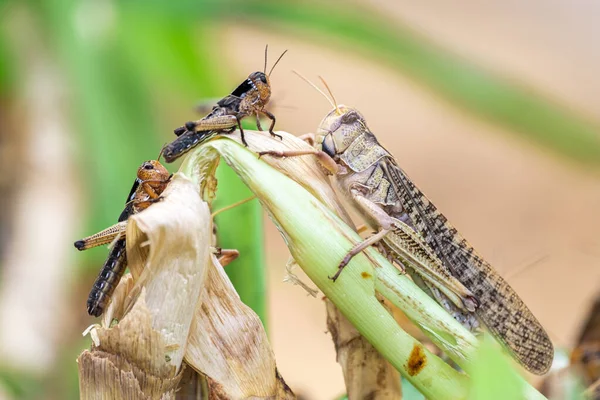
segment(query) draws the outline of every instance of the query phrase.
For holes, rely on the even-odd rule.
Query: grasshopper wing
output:
[[[391,182],[404,209],[409,216],[416,231],[420,233],[425,241],[456,278],[473,293],[480,303],[476,313],[492,334],[507,347],[514,357],[528,370],[539,375],[546,373],[551,366],[554,353],[552,343],[542,326],[513,289],[491,266],[477,254],[473,248],[458,232],[435,206],[414,184],[392,159],[389,158],[382,163],[386,174]]]

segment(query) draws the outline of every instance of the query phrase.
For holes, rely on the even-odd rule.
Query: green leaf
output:
[[[522,383],[522,379],[518,376],[506,358],[501,352],[497,344],[487,337],[482,342],[479,349],[477,358],[470,373],[472,380],[472,385],[470,399],[475,400],[501,400],[522,398],[522,394],[525,388]]]

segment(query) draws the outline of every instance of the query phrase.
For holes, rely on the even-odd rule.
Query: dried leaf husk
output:
[[[132,217],[127,228],[127,242],[128,260],[132,275],[122,280],[115,291],[111,304],[107,309],[101,325],[94,328],[91,333],[94,344],[91,351],[85,350],[78,359],[80,375],[80,391],[82,399],[111,398],[173,398],[181,375],[181,367],[191,323],[206,275],[210,252],[210,243],[212,232],[210,212],[207,204],[201,201],[195,184],[180,175],[175,175],[170,185],[164,193],[163,200],[143,212]],[[111,327],[112,319],[119,319],[118,323]]]

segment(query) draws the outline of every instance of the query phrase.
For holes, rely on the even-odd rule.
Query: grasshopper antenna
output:
[[[286,53],[287,53],[288,50],[286,49],[280,56],[274,64],[271,69],[268,75],[270,77],[271,74],[275,67]],[[265,72],[266,70],[266,64],[265,65]],[[266,62],[266,60],[264,61]]]
[[[166,142],[162,147],[156,160],[159,161],[160,161],[161,156],[162,156],[165,149],[168,144]]]
[[[268,55],[268,43],[265,48],[265,52],[264,69],[264,73],[266,74],[267,63]]]
[[[319,79],[322,81],[326,88],[334,103],[335,108],[338,115],[341,115],[341,111],[339,109],[337,104],[338,104],[329,86],[325,80],[322,76],[319,76]]]
[[[328,97],[322,90],[307,78],[295,70],[291,71],[298,76],[310,85],[322,95],[326,98],[329,103],[337,110],[337,107],[333,100]]]

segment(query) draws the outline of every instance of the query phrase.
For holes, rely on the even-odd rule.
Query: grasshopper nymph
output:
[[[173,131],[179,137],[165,147],[164,154],[165,160],[170,163],[188,151],[199,143],[211,137],[220,132],[233,132],[237,127],[240,131],[242,142],[247,146],[240,120],[247,116],[255,115],[258,129],[262,131],[259,118],[260,113],[266,116],[272,121],[269,130],[270,134],[281,139],[280,135],[275,134],[273,130],[276,119],[274,115],[265,108],[271,97],[270,76],[275,67],[288,50],[284,51],[274,64],[268,74],[266,72],[268,47],[265,47],[265,58],[264,71],[253,72],[229,95],[218,101],[209,114],[198,121],[190,121]]]
[[[470,329],[478,326],[475,316],[484,323],[492,334],[508,347],[512,355],[531,372],[542,375],[550,368],[553,358],[553,346],[545,330],[513,289],[473,248],[448,221],[436,207],[416,186],[399,166],[395,159],[379,142],[367,126],[365,119],[357,110],[337,104],[317,88],[327,98],[334,108],[323,120],[313,141],[317,145],[313,150],[288,152],[268,151],[259,154],[285,157],[309,154],[316,155],[324,166],[332,173],[337,190],[356,208],[369,227],[377,231],[374,235],[355,245],[341,262],[332,280],[338,279],[345,265],[357,254],[371,245],[376,245],[386,256],[397,264],[407,266],[416,283],[420,285],[458,320]]]
[[[127,266],[126,243],[125,232],[127,219],[132,215],[142,211],[158,200],[170,180],[171,175],[157,160],[145,161],[139,168],[136,178],[127,199],[125,207],[118,220],[117,224],[94,235],[75,242],[75,247],[79,250],[83,250],[100,245],[110,243],[116,239],[89,295],[87,303],[87,308],[90,315],[98,317],[104,312],[105,307]]]

